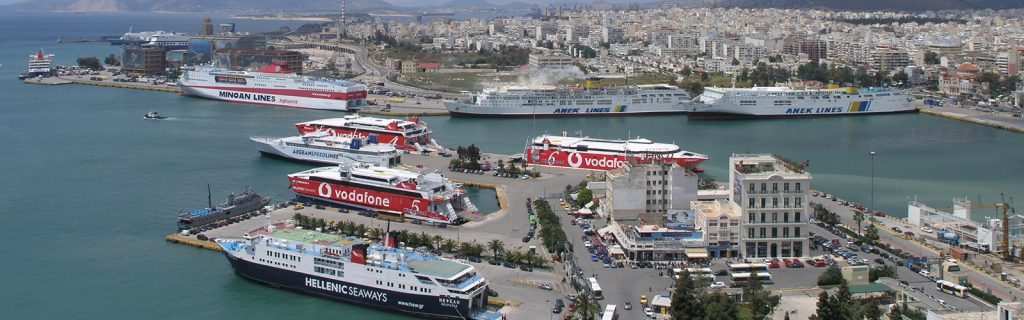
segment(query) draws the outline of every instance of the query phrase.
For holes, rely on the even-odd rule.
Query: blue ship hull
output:
[[[442,306],[437,296],[416,295],[388,290],[378,287],[371,287],[349,283],[334,279],[330,279],[281,268],[274,268],[235,257],[225,251],[228,260],[237,274],[248,279],[275,287],[279,287],[305,294],[375,309],[431,319],[469,319],[469,300],[457,300],[457,307]],[[455,300],[451,298],[443,298],[447,300]],[[358,266],[352,263],[352,267]]]

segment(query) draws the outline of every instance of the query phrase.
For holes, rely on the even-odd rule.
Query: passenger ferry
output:
[[[332,136],[325,132],[321,131],[299,136],[279,138],[261,137],[250,137],[250,140],[256,143],[261,153],[293,160],[333,164],[352,162],[370,163],[377,166],[388,167],[401,163],[401,157],[394,145],[378,143],[377,136],[373,135],[366,138]]]
[[[19,80],[23,80],[28,78],[45,77],[49,77],[54,74],[52,65],[55,55],[51,54],[45,54],[41,49],[37,53],[29,56],[27,71],[19,75]]]
[[[552,117],[601,116],[672,114],[682,114],[692,108],[691,98],[686,91],[674,86],[666,85],[641,85],[598,88],[589,80],[583,88],[544,86],[510,87],[488,89],[478,93],[465,93],[466,98],[460,101],[445,101],[446,109],[454,116],[501,117]]]
[[[289,175],[290,187],[298,196],[341,205],[400,215],[407,218],[445,225],[457,223],[459,221],[458,213],[465,212],[474,213],[478,210],[469,200],[465,191],[460,185],[450,181],[437,172],[427,173],[420,173],[384,167],[363,163],[344,163],[338,166],[318,168]]]
[[[545,135],[534,138],[526,148],[525,157],[528,163],[539,165],[582,169],[603,170],[610,170],[618,168],[630,161],[635,161],[641,163],[649,163],[653,161],[669,161],[684,167],[693,167],[709,158],[705,155],[683,150],[675,144],[657,143],[641,138],[626,140],[597,139],[586,137],[571,137],[563,134],[563,136]]]
[[[346,81],[307,77],[293,73],[285,62],[276,61],[257,72],[237,71],[207,66],[185,68],[177,83],[184,95],[233,102],[274,106],[339,111],[354,111],[366,105],[367,89],[365,85]]]
[[[899,91],[887,88],[839,88],[823,89],[798,88],[788,87],[721,88],[709,87],[697,98],[702,104],[694,104],[687,116],[691,119],[756,118],[767,117],[807,117],[912,112],[916,111],[912,97]]]
[[[223,250],[230,264],[238,275],[260,283],[313,296],[370,308],[430,319],[469,319],[486,311],[488,283],[471,265],[446,259],[427,253],[401,248],[395,242],[395,232],[389,231],[383,245],[370,245],[357,238],[351,238],[305,230],[289,229],[285,226],[274,225],[254,232],[243,238],[221,238],[214,240]]]
[[[376,135],[379,142],[393,145],[400,150],[418,152],[433,151],[444,151],[443,147],[430,137],[432,132],[423,121],[419,120],[419,116],[406,120],[370,117],[365,117],[357,115],[346,115],[346,117],[322,119],[299,123],[295,125],[300,134],[307,134],[315,132],[326,132],[332,135],[347,137],[358,137],[365,138],[371,135]]]

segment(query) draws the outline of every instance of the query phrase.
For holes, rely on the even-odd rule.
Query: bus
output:
[[[727,265],[731,273],[739,273],[762,272],[767,272],[769,268],[769,263],[735,263]]]
[[[592,277],[588,279],[592,296],[593,299],[598,300],[603,299],[603,294],[600,286],[596,278]]]
[[[705,267],[701,268],[695,267],[689,267],[684,270],[689,273],[691,277],[695,279],[699,278],[703,278],[714,279],[714,273],[712,269]],[[682,273],[683,273],[684,269],[680,268],[673,268],[673,278],[677,280]]]
[[[756,277],[763,284],[773,284],[773,279],[771,274],[767,272],[759,272],[755,273],[741,272],[731,273],[732,283],[732,287],[741,287],[745,286],[748,282]]]
[[[616,309],[616,305],[608,304],[605,308],[603,313],[602,320],[613,320],[617,319]]]
[[[966,298],[968,289],[967,287],[944,280],[938,280],[936,283],[936,289],[942,292],[962,298]]]

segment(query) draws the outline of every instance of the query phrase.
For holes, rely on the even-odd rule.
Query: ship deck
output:
[[[405,266],[414,272],[431,276],[444,279],[449,279],[471,268],[471,266],[447,260],[426,258],[427,259],[418,259],[406,261]]]
[[[276,238],[280,238],[303,243],[311,243],[323,245],[327,245],[346,246],[354,244],[357,242],[351,238],[308,230],[288,229],[276,229],[271,235]]]

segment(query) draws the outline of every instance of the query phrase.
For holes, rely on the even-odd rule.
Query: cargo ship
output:
[[[401,248],[395,242],[395,232],[389,231],[383,245],[370,245],[357,238],[351,238],[305,230],[280,229],[268,225],[268,231],[245,238],[220,238],[215,240],[222,249],[235,272],[242,277],[277,288],[282,288],[309,295],[364,307],[429,319],[470,319],[486,312],[488,281],[470,265],[442,258],[428,253]]]
[[[466,98],[458,101],[445,101],[446,108],[452,116],[491,117],[558,117],[680,114],[685,113],[692,108],[692,99],[686,91],[672,85],[636,85],[598,88],[589,81],[581,88],[545,86],[508,87],[487,89],[478,93],[466,93]]]
[[[323,131],[319,131],[299,136],[278,138],[262,137],[250,137],[250,141],[257,143],[260,153],[292,160],[333,164],[352,162],[368,163],[383,167],[393,166],[401,163],[401,157],[397,149],[392,145],[378,143],[375,134],[366,138],[333,136]]]
[[[697,99],[702,103],[694,105],[687,115],[689,119],[775,118],[879,114],[888,113],[917,112],[912,97],[897,90],[886,88],[840,88],[814,89],[789,86],[785,87],[722,88],[709,87]]]
[[[188,230],[231,219],[243,215],[261,210],[270,203],[270,198],[261,196],[247,187],[244,192],[238,195],[229,194],[225,202],[221,204],[214,206],[212,202],[212,197],[208,190],[208,198],[209,204],[207,208],[198,209],[179,214],[178,225],[178,230]]]
[[[528,163],[537,165],[596,170],[612,170],[620,167],[627,162],[650,163],[654,161],[671,162],[684,167],[694,167],[709,158],[705,155],[683,150],[675,144],[657,143],[641,138],[626,140],[594,139],[596,138],[547,135],[543,135],[533,139],[526,148],[525,157]]]
[[[406,218],[445,225],[458,223],[461,219],[457,214],[463,212],[475,213],[477,209],[469,200],[464,189],[435,172],[425,174],[362,163],[345,163],[338,166],[313,169],[289,175],[290,187],[298,196],[348,207],[355,207],[377,212],[400,215]]]
[[[177,83],[182,91],[182,95],[241,103],[285,107],[340,111],[354,111],[366,105],[367,89],[365,85],[347,81],[308,77],[294,74],[285,62],[276,61],[266,67],[255,72],[231,70],[208,66],[185,68]]]
[[[393,145],[400,150],[415,152],[438,151],[444,151],[443,147],[430,137],[432,132],[424,122],[420,121],[418,117],[414,117],[407,120],[367,117],[356,115],[347,115],[341,118],[334,118],[322,119],[299,123],[295,125],[300,134],[309,134],[315,132],[322,131],[336,136],[365,138],[371,135],[376,135],[380,143]]]

